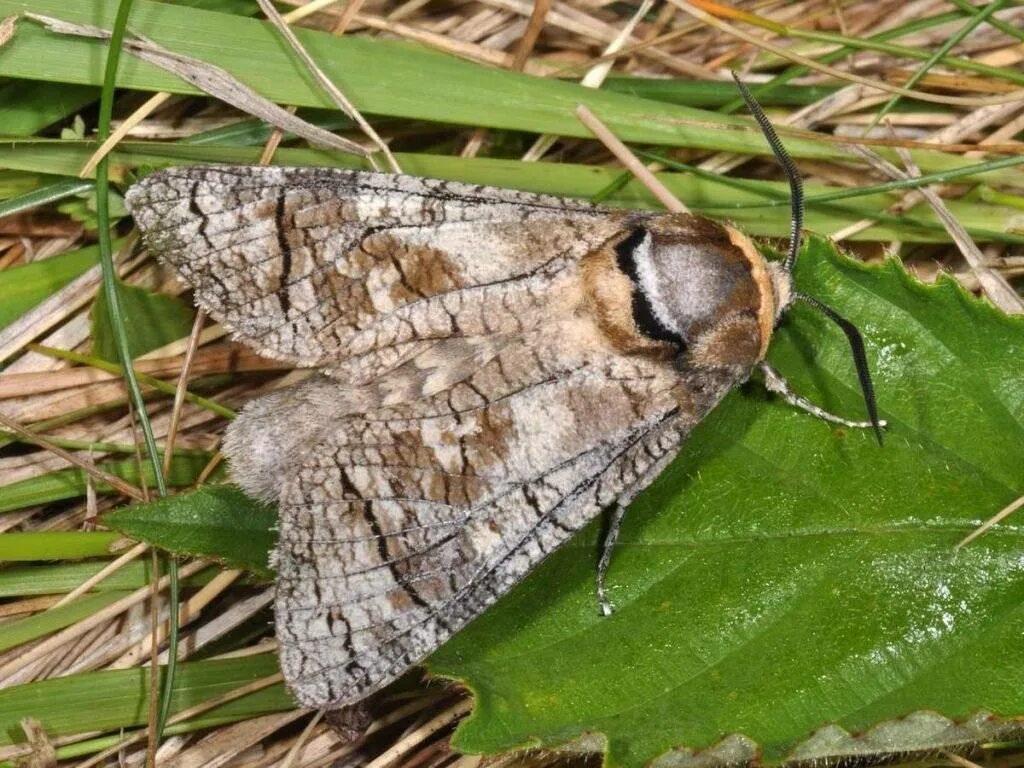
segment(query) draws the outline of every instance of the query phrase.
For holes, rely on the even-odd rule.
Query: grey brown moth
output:
[[[692,215],[610,210],[569,199],[408,176],[317,168],[193,167],[158,171],[129,189],[126,199],[147,245],[193,289],[198,303],[241,341],[264,355],[319,370],[310,380],[251,402],[229,428],[223,445],[234,478],[249,494],[278,503],[280,514],[275,613],[283,674],[299,702],[312,708],[353,703],[398,677],[479,614],[603,509],[615,509],[598,571],[598,604],[608,612],[603,580],[624,508],[668,465],[693,427],[760,365],[772,390],[821,417],[853,426],[878,426],[860,335],[826,306],[851,338],[871,420],[856,423],[827,414],[793,393],[763,359],[775,326],[796,297],[791,278],[801,227],[796,214],[790,254],[784,262],[768,263],[745,235],[731,227]],[[754,111],[794,183],[794,210],[799,212],[799,179],[760,110]]]

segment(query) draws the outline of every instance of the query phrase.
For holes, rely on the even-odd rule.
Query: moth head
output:
[[[605,333],[627,351],[656,350],[679,357],[681,362],[744,373],[764,356],[775,324],[790,295],[789,273],[769,266],[750,239],[736,229],[690,214],[669,214],[638,219],[612,246],[602,280],[603,294],[598,303]]]

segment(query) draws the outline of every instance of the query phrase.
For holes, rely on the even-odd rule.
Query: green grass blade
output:
[[[134,368],[131,345],[126,328],[119,283],[110,239],[109,182],[109,156],[104,155],[96,166],[96,199],[99,234],[100,261],[103,275],[103,293],[107,306],[109,320],[127,388],[144,439],[157,493],[161,497],[167,496],[167,486],[161,459],[140,386]],[[119,60],[133,0],[119,0],[105,60],[96,139],[100,145],[109,137]],[[162,737],[169,711],[171,691],[177,666],[177,649],[179,633],[179,586],[176,560],[172,555],[168,560],[168,664],[163,680],[154,738],[156,743],[149,746],[155,752]]]
[[[768,154],[759,130],[747,119],[627,95],[476,65],[408,43],[297,30],[297,35],[326,73],[364,113],[454,124],[590,138],[589,134],[574,116],[575,106],[585,102],[623,141],[755,154]],[[223,67],[263,95],[279,103],[334,109],[307,77],[302,66],[280,42],[274,30],[264,22],[144,0],[137,0],[131,21],[133,31],[173,50]],[[99,41],[53,35],[34,23],[24,22],[13,41],[0,51],[0,75],[98,85],[103,79],[96,51],[103,49]],[[100,0],[0,0],[0,16],[29,10],[80,23],[110,27],[113,17],[111,5]],[[196,90],[179,79],[142,62],[128,58],[119,72],[118,87],[195,94]],[[835,159],[847,157],[838,146],[801,135],[785,136],[789,152],[796,157]],[[924,173],[964,164],[963,160],[937,150],[916,149],[912,156]]]
[[[111,545],[121,537],[111,532],[77,532],[23,532],[5,533],[0,539],[0,562],[19,562],[45,560],[78,559],[90,557],[109,555]]]
[[[814,30],[804,30],[789,27],[785,30],[788,35],[803,39],[838,44],[843,51],[869,50],[885,53],[897,58],[907,58],[926,62],[923,68],[927,69],[933,65],[933,55],[930,51],[894,44],[873,38],[863,39],[851,38],[836,34]],[[948,55],[953,46],[949,46],[942,60],[947,67],[1002,79],[1019,84],[1024,84],[1024,73],[1009,68],[990,66],[977,61]],[[903,97],[895,96],[897,102]],[[913,86],[903,85],[908,88]]]
[[[48,473],[44,475],[0,486],[0,513],[58,501],[83,497],[87,487],[87,477],[84,471],[76,467]],[[209,456],[193,455],[177,457],[166,480],[172,487],[182,487],[194,484],[209,460]],[[145,463],[140,474],[138,462],[132,458],[117,461],[101,462],[99,467],[137,486],[142,478],[150,487],[155,483],[151,463]],[[112,490],[103,483],[95,483],[95,490],[100,493],[107,493]]]
[[[923,64],[912,74],[902,86],[908,90],[914,88],[919,81],[927,74],[934,65],[942,61],[954,47],[960,43],[966,36],[1006,4],[1006,0],[993,0],[986,7],[975,14],[941,45],[927,57]],[[899,102],[902,97],[897,93],[885,103],[875,114],[870,124],[865,130],[865,134],[869,133]]]
[[[735,86],[729,81],[714,82],[696,81],[674,78],[654,78],[611,75],[601,84],[603,89],[651,100],[706,109],[717,109],[733,102],[737,94]],[[840,89],[836,86],[822,85],[809,86],[795,85],[784,90],[772,93],[762,107],[789,106],[806,106],[827,97]]]
[[[1008,35],[1024,42],[1024,30],[1007,23],[995,17],[991,17],[987,20],[991,26]],[[973,15],[978,13],[979,9],[965,0],[948,0],[966,14]]]
[[[83,596],[68,604],[40,612],[34,615],[4,624],[0,631],[0,652],[1,652],[60,630],[80,620],[89,616],[128,594],[122,591],[106,591],[102,593]]]
[[[954,12],[947,13],[908,22],[867,37],[865,43],[881,43],[961,18]],[[754,97],[760,101],[771,98],[774,91],[807,73],[808,68],[802,65],[791,65],[765,83],[751,87]],[[849,45],[842,45],[837,49],[818,57],[817,61],[823,64],[833,64],[856,52],[856,49]],[[732,112],[744,106],[742,98],[738,97],[723,108],[723,112]]]
[[[0,598],[19,597],[66,593],[76,588],[109,564],[110,560],[81,562],[62,562],[58,564],[42,564],[10,566],[0,570]],[[115,591],[131,591],[151,583],[151,571],[148,559],[143,558],[127,564],[97,584],[92,592]],[[184,580],[185,585],[197,587],[206,584],[220,569],[212,566]]]
[[[0,203],[0,217],[12,215],[43,205],[50,204],[74,196],[92,189],[94,185],[92,181],[84,181],[67,179],[57,181]]]
[[[50,125],[66,118],[95,101],[99,94],[94,86],[59,83],[42,83],[26,81],[13,81],[0,86],[0,134],[7,136],[31,136]]]
[[[3,278],[0,282],[0,328],[7,325],[98,263],[99,252],[96,246],[89,246],[77,250],[69,251],[47,259],[9,268],[3,272]]]
[[[554,163],[529,163],[493,158],[464,158],[438,155],[398,153],[398,159],[407,172],[423,176],[487,184],[559,195],[591,198],[622,175],[616,168]],[[788,214],[765,216],[762,211],[744,211],[738,206],[763,203],[770,190],[786,193],[785,182],[740,181],[750,189],[763,188],[763,193],[729,191],[724,180],[696,179],[690,174],[661,174],[660,178],[676,196],[695,209],[718,205],[730,207],[726,215],[750,235],[786,236],[789,225]],[[234,146],[201,146],[124,142],[111,156],[116,167],[156,167],[216,162],[239,164],[256,163],[260,149]],[[57,173],[65,173],[89,155],[91,148],[87,143],[30,141],[0,145],[0,166]],[[985,238],[1016,242],[1019,236],[1012,233],[1019,229],[1019,211],[1012,207],[951,200],[947,206],[968,230],[975,233],[988,232]],[[851,239],[866,241],[895,239],[910,242],[948,242],[948,236],[932,212],[922,208],[910,216],[861,231]],[[897,200],[897,196],[873,195],[858,200],[859,208],[851,206],[841,215],[810,210],[808,220],[809,229],[828,233],[883,210]],[[353,167],[352,157],[308,149],[280,148],[274,157],[279,165]],[[658,205],[641,185],[632,180],[607,201],[611,205],[650,209]],[[1013,183],[1020,170],[1002,167],[971,175],[970,181],[985,179],[992,183]],[[839,191],[835,186],[807,185],[808,195],[829,194]],[[958,163],[943,170],[948,172],[965,167],[977,167],[977,163]]]
[[[72,451],[89,451],[99,453],[112,453],[135,454],[138,448],[134,444],[84,440],[47,436],[47,441],[52,445]],[[0,448],[12,442],[22,442],[22,436],[0,430]],[[207,452],[197,449],[175,449],[174,456],[208,456]]]
[[[153,469],[153,476],[159,495],[164,496],[167,492],[157,447],[135,371],[125,324],[110,234],[109,189],[109,156],[104,156],[97,165],[95,177],[100,259],[103,276],[103,294],[107,303],[111,328],[114,333],[121,364],[129,394],[133,402]],[[98,143],[102,144],[109,137],[118,62],[133,0],[119,0],[112,35],[105,60],[105,70],[101,93],[97,134]]]
[[[22,718],[32,717],[38,720],[51,737],[101,730],[105,731],[137,727],[145,724],[150,674],[145,668],[86,673],[19,685],[0,691],[0,746],[16,743],[12,735],[22,733],[19,724]],[[182,663],[171,688],[171,712],[181,711],[237,689],[277,671],[277,661],[273,655],[265,654],[246,658]],[[282,685],[278,684],[217,707],[191,721],[187,731],[293,708],[294,704]]]
[[[121,366],[98,357],[85,355],[70,351],[36,344],[31,344],[29,348],[39,353],[89,366],[112,373],[121,373]],[[186,401],[210,411],[228,419],[234,418],[234,411],[214,401],[187,391],[185,397]],[[135,378],[146,386],[168,395],[175,395],[176,386],[144,373],[133,371]]]

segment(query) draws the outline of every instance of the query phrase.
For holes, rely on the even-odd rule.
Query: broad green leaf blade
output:
[[[20,719],[27,717],[37,718],[51,737],[101,730],[109,730],[142,726],[147,722],[149,670],[143,668],[88,673],[24,684],[0,691],[0,747],[21,740]],[[172,712],[181,711],[239,688],[276,672],[277,662],[274,655],[265,655],[179,664],[173,684]],[[292,708],[294,704],[282,684],[278,683],[217,707],[190,721],[180,731],[229,722]]]
[[[269,577],[268,554],[275,541],[276,514],[274,510],[247,497],[234,485],[205,486],[192,493],[168,497],[149,504],[125,507],[106,514],[103,519],[105,524],[133,538],[147,542],[176,553],[218,557],[232,567],[251,571],[261,576]]]
[[[98,90],[90,86],[22,81],[13,81],[0,86],[0,125],[5,136],[30,136],[50,125],[69,116],[98,98]]]
[[[959,554],[952,547],[982,520],[1024,492],[1024,321],[1007,319],[947,281],[931,289],[913,282],[896,263],[873,269],[832,257],[826,244],[815,240],[798,267],[798,287],[829,303],[864,330],[883,416],[890,421],[884,449],[867,433],[833,428],[768,397],[756,383],[735,392],[694,432],[677,462],[631,507],[608,578],[617,613],[599,618],[593,591],[599,526],[592,525],[499,604],[432,656],[431,671],[464,680],[477,696],[477,712],[456,732],[456,748],[485,754],[527,745],[558,745],[588,732],[606,737],[611,763],[640,767],[675,747],[705,749],[731,733],[748,738],[766,763],[779,763],[822,725],[834,724],[854,733],[923,709],[960,720],[981,709],[1006,717],[1024,715],[1024,610],[1024,527],[1012,519]],[[788,316],[771,347],[770,359],[800,391],[833,411],[859,418],[864,410],[846,343],[836,326],[800,305]],[[915,746],[923,735],[910,729],[890,749]]]
[[[122,283],[119,289],[123,315],[128,319],[126,326],[131,354],[134,358],[189,335],[194,319],[194,311],[178,298]],[[93,353],[98,357],[115,362],[119,360],[105,295],[100,291],[91,311]]]

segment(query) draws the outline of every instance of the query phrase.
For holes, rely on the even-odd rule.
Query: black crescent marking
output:
[[[647,230],[641,227],[637,227],[615,247],[616,261],[620,270],[629,277],[633,284],[632,301],[633,318],[637,327],[644,335],[653,340],[671,343],[679,348],[680,352],[685,351],[687,346],[685,341],[679,334],[663,325],[656,316],[647,296],[641,289],[634,253],[649,234]]]

